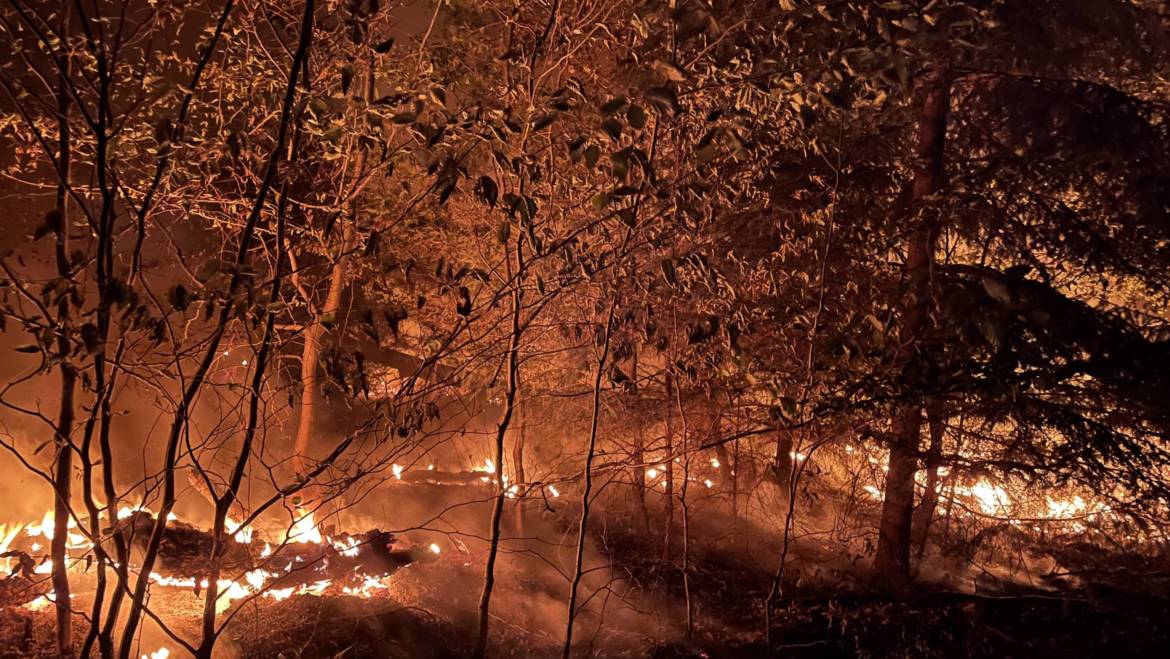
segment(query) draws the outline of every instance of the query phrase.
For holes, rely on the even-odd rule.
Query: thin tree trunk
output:
[[[512,320],[510,341],[507,356],[507,386],[504,411],[497,427],[495,450],[495,477],[496,493],[490,523],[490,546],[485,568],[484,584],[478,608],[477,638],[474,655],[478,659],[485,658],[488,640],[490,603],[495,579],[494,571],[500,540],[500,526],[506,494],[506,488],[503,481],[505,450],[505,437],[515,409],[517,391],[519,387],[519,350],[522,332],[521,314],[523,301],[522,277],[524,269],[522,254],[522,242],[518,238],[516,246],[516,269],[512,295]]]
[[[927,418],[930,441],[925,461],[926,473],[923,496],[914,514],[914,543],[916,547],[916,555],[919,561],[924,554],[926,542],[938,502],[938,485],[945,426],[944,410],[942,404],[936,401],[931,403],[927,409]]]
[[[205,381],[206,375],[218,353],[221,341],[230,321],[236,314],[238,307],[234,300],[244,279],[244,270],[256,228],[266,199],[275,179],[286,144],[296,93],[297,82],[312,41],[315,0],[306,0],[297,48],[293,56],[283,98],[276,143],[269,155],[262,181],[243,228],[228,290],[227,300],[222,307],[202,358],[184,392],[174,415],[167,441],[163,467],[162,502],[144,553],[126,622],[123,628],[118,653],[120,659],[129,659],[143,611],[152,571],[166,530],[168,514],[172,511],[176,498],[175,480],[181,437],[188,424],[193,404]]]
[[[611,303],[607,319],[603,330],[604,335],[601,353],[598,357],[593,389],[591,426],[584,470],[584,485],[581,502],[582,508],[577,540],[574,575],[571,583],[567,609],[566,631],[562,652],[563,659],[570,658],[578,589],[583,573],[584,548],[587,536],[589,510],[593,484],[592,469],[596,448],[600,410],[600,394],[605,365],[609,355],[612,325],[616,306],[616,300]]]
[[[272,346],[276,314],[273,306],[269,304],[264,333],[254,363],[254,371],[249,392],[248,416],[242,443],[227,486],[221,495],[209,488],[215,507],[211,553],[209,559],[210,569],[207,578],[208,585],[205,591],[201,642],[196,656],[202,659],[210,659],[218,635],[215,626],[217,613],[216,606],[219,595],[218,582],[221,572],[221,564],[226,538],[226,519],[236,501],[252,452],[252,446],[260,424],[260,411],[265,374]],[[285,243],[287,188],[286,182],[282,187],[278,203],[277,218],[276,261],[269,300],[274,302],[280,299]]]
[[[785,573],[788,555],[790,551],[792,542],[792,530],[795,518],[795,510],[800,479],[809,461],[805,460],[797,463],[794,470],[790,470],[786,485],[787,503],[780,556],[773,577],[769,591],[764,600],[765,615],[764,628],[765,641],[768,648],[772,649],[772,614],[773,604],[777,598],[783,595],[783,580]],[[791,434],[788,439],[791,443]]]
[[[887,586],[897,589],[905,588],[910,578],[910,552],[914,488],[922,421],[921,403],[910,402],[895,413],[892,424],[892,436],[875,563],[876,573]],[[908,205],[911,218],[918,204],[941,189],[943,181],[946,122],[949,105],[949,80],[945,67],[936,66],[925,75],[916,149],[916,170]],[[937,222],[921,217],[909,236],[905,269],[911,287],[903,305],[903,318],[896,364],[902,373],[916,356],[928,318],[930,302],[930,280],[937,235]]]
[[[634,445],[631,457],[633,464],[633,483],[635,510],[643,533],[648,533],[650,528],[649,515],[646,504],[645,491],[646,486],[645,469],[645,452],[644,419],[642,414],[635,415]],[[635,403],[639,401],[638,376],[639,361],[638,356],[638,348],[635,347],[632,360],[632,378],[635,395]]]
[[[793,468],[793,444],[792,431],[781,429],[776,431],[777,435],[773,467],[776,480],[779,485],[786,486],[791,480]]]
[[[526,445],[526,423],[529,417],[529,402],[522,398],[522,394],[518,392],[517,415],[517,424],[512,454],[513,458],[514,483],[526,483],[527,479],[524,464],[524,456]]]
[[[680,489],[680,504],[682,516],[682,560],[681,573],[683,585],[685,613],[685,640],[690,641],[693,631],[693,614],[694,610],[689,578],[689,557],[690,543],[689,514],[687,495],[689,487],[691,454],[688,450],[688,442],[690,435],[680,395],[676,387],[675,394],[682,430],[680,445],[680,451],[683,455],[683,476]]]
[[[514,440],[512,452],[513,468],[513,477],[512,482],[523,488],[527,480],[524,464],[524,454],[526,446],[526,427],[529,416],[529,401],[523,398],[523,391],[517,391],[517,421],[514,436]],[[523,506],[518,506],[515,513],[514,525],[517,537],[523,538],[525,534],[525,518]]]
[[[71,518],[70,507],[72,488],[72,458],[74,449],[72,438],[75,412],[74,405],[77,375],[69,360],[71,343],[68,333],[70,315],[69,296],[61,294],[57,311],[57,347],[60,360],[61,394],[56,433],[57,456],[54,475],[55,496],[54,515],[54,534],[51,544],[52,578],[56,611],[57,632],[56,636],[57,652],[62,657],[72,656],[73,652],[70,588],[67,560],[68,524]],[[57,215],[56,248],[55,252],[58,275],[64,280],[70,280],[72,272],[69,262],[69,225],[67,191],[71,165],[71,139],[69,127],[70,97],[67,90],[70,60],[66,57],[59,76],[58,99],[58,157],[59,179],[56,191],[55,211]],[[68,34],[69,9],[63,8],[61,14],[61,34]]]
[[[673,463],[674,441],[673,435],[672,400],[674,396],[674,381],[668,367],[665,377],[665,404],[666,408],[665,423],[665,447],[666,457],[663,477],[665,482],[664,495],[665,512],[664,521],[663,559],[668,561],[671,554],[674,509],[673,488]]]

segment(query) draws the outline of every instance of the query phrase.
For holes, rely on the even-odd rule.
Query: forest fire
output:
[[[0,301],[0,656],[93,658],[364,657],[1162,656],[1170,637],[1170,13],[1152,0],[667,1],[108,0],[64,3],[0,1]]]

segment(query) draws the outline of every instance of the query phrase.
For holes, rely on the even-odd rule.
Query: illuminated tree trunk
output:
[[[307,456],[316,426],[317,407],[320,402],[320,387],[318,379],[318,363],[320,359],[322,341],[328,327],[338,322],[343,293],[346,285],[346,267],[354,236],[354,229],[359,209],[356,195],[351,204],[349,221],[339,220],[342,226],[342,238],[339,251],[330,268],[328,286],[324,303],[305,329],[301,360],[301,395],[297,429],[294,441],[293,464],[296,474],[302,478],[307,471]],[[366,71],[364,96],[367,100],[374,97],[374,63],[370,61]],[[355,179],[362,176],[366,158],[366,149],[358,144],[354,162]],[[315,498],[315,491],[311,488],[307,490],[307,498]],[[313,300],[305,300],[312,310]]]
[[[507,488],[503,482],[505,450],[504,439],[514,414],[520,375],[519,364],[519,351],[523,330],[521,319],[523,300],[522,282],[524,269],[522,254],[522,243],[518,240],[516,246],[516,279],[512,285],[511,333],[506,359],[507,380],[504,411],[498,424],[495,442],[495,497],[490,522],[489,554],[486,560],[484,582],[478,609],[477,639],[474,654],[475,659],[483,659],[486,653],[489,630],[489,612],[495,577],[494,573],[500,542],[500,529]]]
[[[168,520],[176,501],[176,475],[180,454],[180,442],[188,426],[195,401],[218,354],[223,337],[232,318],[239,314],[236,297],[243,284],[250,248],[267,198],[277,174],[286,147],[299,75],[308,55],[312,41],[315,0],[306,0],[297,48],[293,55],[282,101],[281,113],[276,128],[276,142],[268,157],[260,185],[240,235],[240,241],[225,299],[202,356],[182,394],[173,417],[167,440],[163,466],[162,498],[154,526],[145,548],[118,650],[118,659],[129,659],[136,642],[138,629],[146,604],[151,572],[159,555]]]
[[[782,486],[787,485],[791,480],[793,465],[793,440],[792,431],[782,429],[777,431],[777,436],[773,467],[777,483]]]
[[[911,533],[915,483],[922,419],[922,405],[917,402],[908,402],[894,414],[891,431],[892,436],[875,564],[877,575],[887,585],[899,590],[909,582]],[[907,217],[914,218],[917,205],[941,188],[943,180],[946,121],[949,102],[949,83],[945,67],[937,66],[926,73],[923,81],[916,150],[915,174],[910,192]],[[929,313],[931,271],[937,235],[937,224],[931,219],[917,218],[907,241],[905,272],[909,280],[909,291],[902,306],[902,323],[895,363],[900,372],[904,373],[918,351]]]
[[[524,465],[524,456],[526,441],[526,426],[529,415],[528,407],[529,401],[523,398],[523,391],[517,391],[517,419],[512,452],[513,468],[513,476],[512,481],[522,488],[527,481]],[[516,535],[521,538],[525,537],[525,518],[523,506],[517,506],[514,523]]]
[[[518,393],[517,416],[517,424],[512,454],[513,460],[513,481],[520,484],[527,483],[526,473],[524,466],[524,456],[526,445],[526,424],[529,417],[528,407],[530,403]]]
[[[633,483],[635,511],[639,518],[643,533],[649,532],[649,517],[645,497],[646,482],[644,420],[643,415],[638,415],[635,420],[634,443],[631,457],[633,464]],[[635,347],[632,360],[632,378],[636,398],[638,395],[638,348]]]
[[[204,600],[201,641],[196,656],[200,659],[211,659],[218,636],[216,620],[223,555],[228,538],[226,521],[237,499],[247,468],[251,460],[254,440],[263,423],[260,418],[265,375],[273,342],[276,313],[270,305],[266,317],[264,334],[254,360],[254,370],[248,397],[248,415],[243,438],[229,481],[221,494],[214,492],[211,482],[207,484],[214,506],[212,541]],[[282,188],[278,203],[277,236],[275,248],[276,260],[269,300],[280,300],[285,248],[285,214],[287,197],[287,182]]]
[[[938,499],[939,475],[945,427],[945,417],[941,403],[935,402],[928,406],[927,417],[930,442],[926,457],[926,476],[923,495],[914,515],[914,543],[917,549],[917,557],[921,559],[937,505]]]
[[[592,468],[595,455],[600,412],[600,395],[605,365],[609,355],[611,340],[611,332],[616,302],[612,302],[603,331],[604,335],[600,353],[597,357],[597,364],[592,394],[592,410],[589,440],[584,468],[584,485],[581,501],[581,513],[576,550],[574,575],[571,583],[567,609],[566,632],[562,650],[562,659],[570,659],[574,624],[576,613],[578,589],[584,570],[583,562],[593,484]]]
[[[70,502],[72,491],[72,472],[74,408],[77,375],[69,360],[71,343],[67,331],[70,315],[69,296],[61,294],[57,311],[57,347],[60,359],[61,395],[56,430],[57,457],[54,472],[55,497],[54,514],[54,534],[51,544],[52,579],[56,611],[57,634],[56,639],[58,655],[64,657],[73,655],[70,589],[67,561],[68,523],[70,519]],[[67,190],[71,163],[71,139],[68,122],[71,102],[67,87],[70,68],[67,57],[60,73],[58,92],[58,182],[56,190],[56,239],[55,254],[58,274],[65,282],[71,278]],[[67,34],[69,11],[62,8],[62,34]]]
[[[671,553],[673,520],[674,514],[673,483],[673,455],[674,447],[672,409],[672,401],[674,397],[674,381],[668,369],[665,376],[665,404],[666,408],[665,425],[665,442],[664,491],[665,514],[663,554],[664,559],[669,559]]]

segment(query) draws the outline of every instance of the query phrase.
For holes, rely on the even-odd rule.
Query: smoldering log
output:
[[[181,521],[172,521],[166,525],[159,551],[158,570],[171,576],[201,576],[207,572],[213,544],[213,534]],[[156,517],[145,511],[137,511],[118,522],[116,530],[131,547],[144,551],[154,530]],[[249,545],[228,537],[225,544],[221,564],[223,569],[250,569],[256,560]]]
[[[455,472],[430,469],[411,469],[403,472],[398,480],[404,483],[417,484],[446,485],[472,485],[487,482],[493,477],[493,473],[482,471],[459,471]]]
[[[342,536],[335,539],[339,545],[306,543],[285,545],[274,549],[272,554],[264,559],[260,568],[285,572],[269,583],[267,587],[277,589],[303,585],[327,579],[341,581],[356,578],[388,576],[413,563],[427,560],[433,555],[419,548],[393,549],[396,538],[393,534],[378,530],[372,530],[358,536]]]
[[[271,544],[259,539],[251,543],[243,543],[231,538],[226,541],[221,566],[225,573],[262,569],[272,572],[286,573],[270,583],[270,587],[280,588],[315,582],[324,579],[346,580],[358,576],[386,576],[412,563],[428,559],[431,553],[419,548],[394,549],[396,539],[393,534],[375,529],[359,535],[341,534],[324,543],[285,543]],[[158,571],[172,577],[203,577],[208,571],[213,538],[211,533],[180,521],[167,523],[159,550]],[[148,513],[140,511],[121,521],[118,530],[131,545],[141,551],[145,548],[154,529],[155,518]],[[264,556],[266,545],[270,553]]]

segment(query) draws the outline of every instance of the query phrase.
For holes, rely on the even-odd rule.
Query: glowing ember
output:
[[[33,600],[24,604],[23,608],[32,611],[42,611],[52,606],[53,602],[47,595],[41,595]]]
[[[658,470],[653,468],[651,468],[646,471],[646,475],[650,478],[656,478],[658,475]]]
[[[147,655],[147,654],[142,655],[142,659],[168,659],[170,655],[169,649],[163,647]]]
[[[560,495],[559,491],[558,490],[555,486],[556,485],[549,485],[549,489],[552,494],[553,497],[559,497]]]
[[[705,479],[704,482],[703,480],[704,484],[707,488],[712,488],[713,486],[713,482],[709,479]]]
[[[383,579],[367,576],[359,587],[343,587],[342,590],[346,595],[365,597],[370,597],[375,591],[388,589],[389,585]]]
[[[402,475],[404,468],[400,465],[396,464],[392,464],[391,469],[393,474],[395,478],[401,480]]]
[[[721,464],[718,459],[712,458],[710,461],[711,466],[714,468],[718,468],[722,465]]]
[[[435,554],[440,554],[442,550],[439,545],[435,543],[431,543],[429,546],[430,551]]]

